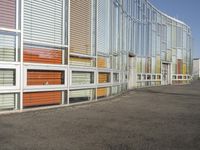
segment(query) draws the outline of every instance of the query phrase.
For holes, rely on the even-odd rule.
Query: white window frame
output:
[[[8,64],[8,62],[5,62],[6,63],[1,63],[0,65],[0,69],[11,69],[15,70],[15,85],[13,86],[0,86],[0,93],[13,93],[20,92],[20,79],[19,81],[20,77],[20,64],[18,63],[12,63]]]
[[[69,78],[69,82],[70,90],[81,89],[92,89],[96,87],[96,85],[97,77],[95,68],[81,68],[80,66],[78,67],[71,67],[69,70],[69,75],[70,73]],[[94,74],[94,83],[92,84],[88,84],[74,85],[72,83],[72,73],[73,71],[84,72],[82,73],[87,72],[95,73]]]
[[[39,91],[37,92],[44,91],[59,91],[68,90],[67,83],[68,85],[67,78],[68,80],[67,74],[68,68],[67,70],[67,65],[51,65],[41,64],[25,63],[24,66],[24,92],[30,92]],[[42,70],[46,71],[44,70],[59,71],[63,71],[65,75],[64,80],[64,84],[62,85],[27,85],[27,70]]]

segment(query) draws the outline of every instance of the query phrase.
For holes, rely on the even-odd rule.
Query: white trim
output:
[[[32,86],[28,86],[27,83],[27,70],[43,70],[58,71],[63,71],[65,76],[68,74],[68,70],[67,66],[56,66],[40,65],[24,65],[24,71],[23,76],[25,77],[24,84],[24,88],[25,90],[30,89],[39,89],[39,90],[41,89],[46,90],[44,89],[54,88],[54,89],[62,87],[65,89],[67,89],[68,82],[66,76],[64,79],[64,84],[62,85],[48,85]]]
[[[66,45],[54,44],[45,42],[37,41],[29,40],[25,39],[24,42],[24,44],[28,44],[26,45],[31,44],[36,44],[44,46],[57,47],[63,47],[68,48],[68,46]]]
[[[69,74],[70,81],[69,85],[70,87],[68,88],[75,87],[79,87],[79,86],[83,88],[84,85],[84,87],[87,86],[94,86],[96,84],[95,80],[96,82],[95,71],[96,70],[89,70],[91,69],[86,70],[76,69],[71,69],[69,70],[70,76]],[[87,72],[92,73],[94,74],[94,83],[90,84],[86,84],[74,85],[72,83],[72,72],[75,71],[76,71],[84,73],[89,73]]]
[[[22,112],[23,108],[23,94],[24,82],[23,71],[24,73],[23,68],[23,51],[24,45],[23,47],[24,43],[24,0],[21,0],[21,12],[20,10],[21,16],[21,40],[20,47],[21,45],[20,52],[20,57],[21,55],[20,60],[20,79],[19,77],[20,81],[20,104],[19,108]]]
[[[50,68],[50,69],[53,68],[51,69],[55,68],[57,70],[62,70],[67,68],[67,65],[63,65],[49,64],[34,63],[24,63],[24,67],[26,67],[27,69],[27,67],[31,69],[31,68],[36,69],[38,69],[35,67],[38,67],[40,69],[46,69],[46,70]]]
[[[89,85],[76,86],[70,86],[70,89],[68,90],[76,90],[89,89],[95,89],[96,88],[96,84],[87,84]]]
[[[14,32],[19,33],[21,32],[21,30],[13,29],[11,29],[0,27],[0,31],[10,32]]]
[[[15,70],[15,85],[13,86],[0,86],[0,93],[4,93],[8,91],[9,90],[19,90],[20,88],[20,79],[19,81],[20,75],[20,65],[11,65],[7,64],[9,65],[3,64],[5,65],[0,64],[0,69],[11,69]]]
[[[67,83],[70,83],[70,71],[68,70],[70,70],[69,66],[70,62],[70,39],[71,29],[70,31],[71,23],[71,11],[70,13],[71,9],[71,0],[68,0],[68,23],[67,21],[68,25],[68,44],[67,42],[68,46],[67,59],[67,71],[68,69],[66,76],[65,77],[67,81]],[[69,84],[67,84],[67,105],[69,105]]]
[[[72,66],[68,69],[71,71],[75,71],[86,72],[95,72],[96,70],[96,68],[85,67],[79,66]]]
[[[97,57],[92,55],[88,55],[77,53],[70,53],[71,56],[75,56],[85,58],[95,58]]]

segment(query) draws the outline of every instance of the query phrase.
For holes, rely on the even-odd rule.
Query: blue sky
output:
[[[193,57],[196,58],[200,58],[200,0],[149,0],[150,3],[163,12],[184,22],[190,26],[192,30],[193,40]]]

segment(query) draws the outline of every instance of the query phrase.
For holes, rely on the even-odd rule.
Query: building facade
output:
[[[200,58],[196,58],[194,59],[193,60],[193,72],[192,76],[193,74],[193,79],[196,79],[194,80],[199,79],[200,79]]]
[[[27,108],[54,105],[68,105],[82,102],[93,101],[105,97],[118,94],[129,89],[140,87],[173,84],[186,83],[190,82],[191,74],[191,31],[189,26],[178,20],[168,16],[157,9],[146,0],[8,0],[0,0],[0,110],[22,110]]]

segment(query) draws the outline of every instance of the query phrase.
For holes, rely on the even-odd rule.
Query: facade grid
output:
[[[8,0],[10,1],[0,0],[0,110],[3,111],[21,110],[34,107],[57,105],[66,105],[97,100],[101,98],[121,93],[129,89],[140,87],[174,84],[184,84],[189,83],[191,79],[192,55],[191,43],[192,36],[190,27],[183,22],[167,15],[161,12],[146,0],[50,0]]]

